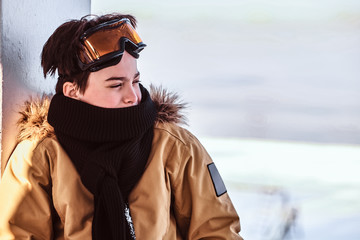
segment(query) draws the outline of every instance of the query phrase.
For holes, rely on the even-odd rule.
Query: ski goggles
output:
[[[97,71],[103,68],[115,65],[120,62],[122,56],[125,50],[135,58],[139,58],[139,53],[146,46],[132,26],[130,20],[126,18],[121,19],[116,19],[103,23],[91,28],[84,32],[80,39],[81,44],[83,45],[83,49],[78,54],[79,66],[83,71],[88,70],[92,72]]]

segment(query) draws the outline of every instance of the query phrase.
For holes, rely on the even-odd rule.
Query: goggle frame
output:
[[[126,17],[121,19],[114,19],[100,24],[89,29],[82,34],[80,38],[80,41],[83,47],[77,56],[78,58],[78,65],[82,71],[88,70],[94,72],[106,67],[114,65],[120,62],[122,56],[125,50],[135,58],[139,58],[139,53],[143,50],[146,45],[142,41],[140,37],[131,24],[130,20]],[[102,34],[105,37],[120,36],[118,40],[115,40],[110,43],[117,43],[119,47],[104,54],[100,52],[104,50],[95,45],[102,45],[96,42],[96,37],[100,38]],[[124,27],[123,28],[124,33],[120,34],[119,28]],[[95,38],[95,43],[91,43],[91,37]],[[127,26],[122,27],[125,23]]]

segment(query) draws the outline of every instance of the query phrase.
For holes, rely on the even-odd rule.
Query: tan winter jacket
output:
[[[216,171],[211,173],[209,169],[213,167],[211,158],[196,138],[191,133],[175,124],[181,120],[179,112],[182,106],[175,103],[176,97],[158,89],[152,92],[152,97],[159,110],[159,117],[155,126],[153,144],[146,169],[142,177],[129,196],[129,206],[137,240],[175,239],[243,239],[237,234],[240,230],[239,218],[228,195],[216,179]],[[19,143],[10,158],[0,184],[0,240],[17,239],[91,239],[91,234],[93,211],[93,196],[83,185],[77,172],[72,162],[57,140],[51,127],[46,120],[49,103],[49,98],[44,98],[39,102],[27,102],[19,123]]]

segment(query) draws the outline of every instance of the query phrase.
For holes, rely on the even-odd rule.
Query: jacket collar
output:
[[[54,136],[54,130],[47,120],[48,111],[52,96],[44,94],[40,97],[33,97],[26,101],[24,103],[20,111],[20,117],[17,123],[19,131],[17,137],[17,141],[42,139],[46,137]],[[186,118],[182,115],[181,111],[185,108],[187,104],[182,102],[177,94],[169,91],[161,87],[155,87],[150,84],[150,95],[157,109],[157,117],[156,122],[165,123],[175,123],[186,124]]]

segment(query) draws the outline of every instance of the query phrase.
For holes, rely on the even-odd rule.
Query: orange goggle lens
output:
[[[124,18],[125,19],[118,19],[103,23],[88,30],[81,36],[80,40],[82,43],[84,48],[78,55],[80,61],[79,64],[81,69],[85,70],[95,65],[101,65],[103,62],[108,61],[113,58],[121,56],[125,49],[125,45],[129,42],[130,47],[126,49],[131,54],[135,57],[138,57],[138,53],[146,46],[142,41],[140,37],[134,29],[128,19]]]

